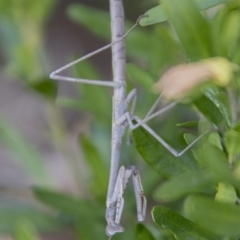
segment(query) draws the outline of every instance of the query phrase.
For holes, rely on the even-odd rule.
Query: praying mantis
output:
[[[106,230],[106,234],[110,237],[125,230],[121,227],[120,222],[124,204],[124,198],[123,196],[128,180],[132,177],[136,200],[138,221],[143,221],[145,217],[147,205],[147,201],[145,196],[143,190],[138,169],[134,166],[125,167],[121,166],[119,170],[120,160],[120,153],[123,136],[127,127],[133,130],[140,126],[146,130],[162,144],[167,149],[175,156],[178,157],[185,153],[189,149],[205,134],[203,134],[197,138],[186,148],[180,152],[178,152],[169,145],[148,126],[146,122],[176,105],[178,101],[172,102],[164,108],[154,113],[153,113],[157,105],[160,100],[161,96],[157,99],[153,106],[143,120],[133,114],[136,103],[136,89],[134,89],[127,94],[126,89],[125,69],[126,63],[125,42],[124,40],[127,34],[131,32],[138,24],[138,20],[136,23],[130,30],[125,33],[124,30],[124,12],[123,5],[121,0],[110,0],[111,29],[112,35],[112,42],[104,47],[101,48],[58,69],[50,74],[50,78],[54,80],[59,80],[104,86],[113,88],[113,97],[112,128],[111,153],[111,164],[106,206],[106,219],[107,225]],[[88,58],[111,47],[112,49],[112,57],[113,81],[92,80],[63,76],[59,75],[59,73]],[[130,112],[128,109],[129,103],[133,103]],[[132,123],[133,119],[136,123]]]

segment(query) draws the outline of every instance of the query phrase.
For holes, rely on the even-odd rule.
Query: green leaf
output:
[[[8,69],[6,70],[12,74],[16,74],[14,75],[20,76],[23,81],[26,82],[32,81],[32,80],[37,78],[42,75],[42,71],[39,67],[40,61],[38,60],[40,59],[35,57],[36,53],[34,47],[27,43],[23,40],[21,39],[19,43],[15,46],[10,46],[12,51],[12,57],[11,62]]]
[[[98,120],[107,125],[111,124],[111,111],[112,107],[111,94],[111,90],[105,87],[86,84],[78,84],[77,89],[79,91],[81,98],[76,101],[76,104],[73,102],[65,101],[65,103],[72,104],[72,107],[75,107],[77,104],[79,109],[85,110],[91,112]],[[77,65],[74,66],[74,70],[77,77],[88,79],[101,79],[101,75],[89,61],[85,61]],[[95,97],[92,96],[97,96]]]
[[[67,195],[49,190],[42,189],[38,188],[34,188],[33,192],[36,198],[43,203],[52,208],[58,210],[61,214],[62,212],[66,218],[71,218],[75,226],[76,230],[83,239],[98,239],[98,237],[102,240],[106,236],[104,230],[105,226],[102,224],[106,224],[103,220],[104,216],[104,212],[103,205],[99,205],[99,202],[94,202],[94,201],[78,199]],[[89,230],[89,226],[94,226],[94,232],[91,227]]]
[[[30,0],[20,1],[11,1],[1,0],[2,4],[0,6],[0,13],[2,9],[3,10],[5,11],[3,12],[8,18],[12,18],[12,20],[15,20],[21,27],[21,23],[25,20],[31,19],[31,23],[35,25],[40,25],[42,24],[46,21],[49,16],[54,5],[57,1],[53,0],[43,0],[38,2],[34,2]],[[10,3],[11,4],[6,4],[6,2]],[[16,21],[19,20],[19,22]]]
[[[194,61],[198,60],[202,58],[209,58],[212,54],[212,46],[210,30],[210,26],[208,22],[202,17],[196,4],[191,0],[182,0],[181,3],[177,0],[165,0],[161,2],[166,13],[169,21],[177,34],[179,39],[183,46],[186,52],[187,56],[190,61]]]
[[[79,199],[74,198],[70,196],[60,193],[54,191],[48,190],[41,188],[33,188],[33,193],[36,198],[43,203],[61,212],[74,217],[76,216],[81,219],[83,220],[87,218],[90,218],[100,216],[103,214],[102,209],[100,209],[98,205],[96,203]]]
[[[139,240],[154,240],[154,238],[150,232],[143,224],[139,223],[138,223],[136,227],[136,238],[134,239]]]
[[[151,93],[153,92],[153,86],[156,81],[157,81],[157,77],[145,70],[144,70],[136,65],[131,63],[129,64],[127,64],[127,70],[126,68],[127,73],[127,77],[132,81],[137,83],[145,89]]]
[[[42,0],[38,2],[34,2],[30,0],[28,0],[27,3],[28,4],[27,8],[23,4],[23,9],[27,9],[33,20],[37,22],[35,23],[41,24],[45,23],[49,17],[57,1],[55,0]]]
[[[100,79],[102,78],[101,74],[97,69],[97,67],[93,65],[93,64],[90,60],[86,60],[82,62],[76,65],[75,64],[73,68],[74,70],[74,74],[75,74],[79,77],[85,79]],[[73,60],[74,61],[81,57],[78,55],[79,56],[74,55]],[[85,85],[83,84],[77,84],[80,85]]]
[[[35,227],[32,222],[25,218],[20,218],[17,223],[15,234],[15,240],[36,240],[38,239],[38,235],[36,230]]]
[[[7,70],[10,74],[22,78],[25,82],[34,79],[38,78],[44,74],[43,67],[46,61],[43,57],[42,47],[43,41],[43,25],[47,20],[56,1],[54,0],[47,0],[37,1],[25,0],[23,1],[7,1],[11,3],[3,7],[3,11],[0,17],[0,23],[1,41],[4,45],[4,53],[8,61]]]
[[[215,200],[221,202],[226,203],[230,203],[235,204],[237,200],[237,196],[235,188],[230,184],[223,182],[221,182],[218,184],[217,193],[215,197]]]
[[[223,38],[221,38],[219,43],[220,45],[222,55],[228,57],[234,53],[233,51],[236,47],[240,34],[240,28],[238,23],[240,22],[240,14],[239,10],[235,10],[235,11],[230,12],[227,17],[224,18],[224,20],[221,32],[221,36],[223,36]]]
[[[58,89],[57,82],[49,79],[50,78],[43,78],[43,79],[33,82],[28,83],[28,86],[35,91],[44,97],[48,99],[55,100],[55,97],[56,99]]]
[[[210,232],[209,232],[190,221],[168,208],[163,206],[155,206],[153,209],[152,214],[154,221],[158,227],[159,227],[165,230],[166,229],[170,230],[174,235],[175,239],[180,240],[215,240],[220,239],[216,236],[215,236]]]
[[[108,11],[103,11],[92,8],[82,4],[71,4],[67,11],[68,16],[73,20],[80,24],[84,26],[97,36],[99,36],[108,41],[111,41],[110,24],[111,20],[110,19],[110,15]],[[136,28],[132,33],[128,35],[126,39],[127,53],[135,58],[141,57],[143,59],[147,59],[150,48],[149,43],[149,38],[151,38],[149,33],[142,29]],[[125,21],[126,29],[130,29],[135,23],[129,21]]]
[[[239,156],[240,152],[240,148],[239,144],[240,140],[240,133],[238,131],[232,130],[230,130],[226,132],[225,137],[225,143],[228,153],[229,160],[228,158],[228,160],[230,164],[233,164],[235,161]]]
[[[183,62],[184,60],[184,56],[182,47],[179,42],[173,34],[172,31],[169,26],[165,25],[167,26],[155,27],[154,27],[152,32],[152,36],[149,37],[149,43],[150,49],[148,55],[150,56],[149,63],[150,61],[148,70],[159,77],[156,79],[158,80],[160,75],[161,75],[171,66],[176,65]]]
[[[148,132],[144,128],[140,127],[132,131],[134,143],[138,151],[145,161],[157,171],[157,172],[166,177],[170,177],[175,176],[184,172],[198,169],[197,163],[186,154],[180,157],[175,157],[157,140]]]
[[[194,121],[190,121],[186,122],[177,124],[177,127],[186,128],[196,128],[198,126],[198,122]]]
[[[199,142],[199,143],[194,146],[192,150],[195,157],[200,166],[214,174],[214,178],[219,181],[223,181],[227,183],[231,184],[238,189],[239,189],[239,180],[235,177],[233,173],[230,169],[228,164],[227,157],[223,150],[219,148],[218,143],[216,146],[216,143],[212,144],[211,142],[214,138],[211,139],[210,135],[208,136],[204,136]],[[189,135],[188,137],[188,141],[189,139]]]
[[[154,198],[158,201],[162,201],[169,202],[178,200],[178,199],[183,197],[190,193],[196,193],[205,192],[209,190],[217,181],[214,181],[213,173],[212,175],[211,173],[204,171],[206,172],[200,171],[193,171],[191,172],[184,173],[182,174],[174,177],[166,182],[165,182],[158,187],[154,194]]]
[[[97,10],[95,9],[82,4],[74,3],[69,6],[67,10],[67,13],[70,18],[77,22],[79,22],[84,26],[91,30],[93,33],[98,35],[105,39],[109,39],[111,38],[110,25],[110,14],[105,11]]]
[[[95,239],[106,239],[106,235],[105,231],[106,225],[105,220],[103,217],[99,218],[95,218],[95,216],[92,216],[92,218],[80,219],[77,218],[76,221],[75,225],[76,231],[76,235],[79,236],[75,238],[78,239],[90,239],[88,240]],[[104,216],[104,212],[103,215],[101,216]],[[94,229],[93,227],[94,225]]]
[[[224,129],[229,128],[232,124],[230,109],[228,99],[228,97],[225,90],[220,88],[209,88],[204,91],[204,95],[203,95],[199,98],[195,100],[194,101],[195,106],[203,113],[205,117],[218,126],[224,128]]]
[[[18,225],[24,219],[26,219],[26,221],[29,221],[35,226],[37,230],[41,232],[45,232],[58,229],[61,225],[61,223],[59,219],[54,216],[50,214],[48,214],[35,206],[34,206],[28,202],[27,203],[14,200],[11,198],[8,199],[1,197],[0,214],[0,232],[3,233],[13,233],[17,224]]]
[[[220,141],[218,133],[214,132],[211,132],[204,136],[191,148],[191,152],[192,152],[196,160],[201,168],[205,168],[207,165],[208,164],[206,159],[205,158],[205,152],[208,151],[209,151],[208,145],[211,144],[217,147],[222,150]],[[196,139],[196,136],[186,133],[188,134],[184,134],[184,137],[188,145]],[[204,129],[204,133],[206,130],[207,129]]]
[[[27,141],[14,127],[5,121],[4,122],[1,118],[0,123],[0,140],[3,145],[7,147],[8,151],[16,156],[16,160],[26,169],[31,176],[32,178],[37,180],[38,184],[42,185],[49,186],[51,182],[49,175],[47,175],[48,172],[45,165],[43,160],[40,154],[37,150],[34,145],[31,144],[31,142]]]
[[[204,10],[215,6],[223,3],[227,2],[227,0],[195,0],[200,10]]]
[[[139,22],[140,25],[143,26],[147,26],[153,24],[162,22],[167,20],[167,17],[161,5],[159,5],[149,10],[145,13],[144,12],[145,17],[141,18]]]
[[[239,229],[240,221],[240,208],[236,205],[231,204],[227,203],[223,203],[217,202],[210,198],[206,197],[190,196],[186,201],[184,206],[185,212],[192,220],[198,222],[202,226],[211,231],[219,235],[224,236],[235,237],[239,237],[240,233],[240,227]]]
[[[238,23],[240,14],[239,13],[240,9],[240,5],[239,1],[227,1],[225,7],[221,9],[213,20],[213,24],[212,28],[214,41],[215,45],[216,54],[224,56],[228,58],[232,59],[235,54],[239,52],[237,44],[239,37],[240,32]]]
[[[144,14],[146,16],[142,18],[141,18],[139,22],[140,25],[144,27],[150,25],[163,22],[167,20],[167,16],[161,4],[149,10]],[[204,10],[226,2],[228,0],[195,0],[200,10]]]
[[[79,140],[83,150],[86,159],[92,171],[91,170],[92,173],[91,188],[96,197],[100,198],[105,200],[105,196],[107,191],[108,183],[108,174],[107,169],[102,158],[100,154],[92,142],[86,136],[82,135],[81,134]]]
[[[239,180],[234,176],[232,171],[230,169],[228,163],[227,165],[227,160],[225,154],[220,150],[214,146],[211,146],[211,149],[209,150],[205,153],[206,157],[206,161],[208,161],[208,166],[211,171],[215,173],[218,177],[220,181],[224,181],[229,183],[231,184],[238,189],[239,189]]]

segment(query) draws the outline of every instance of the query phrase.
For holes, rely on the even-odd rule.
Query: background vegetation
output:
[[[50,60],[49,52],[45,45],[46,25],[58,2],[53,0],[34,1],[30,0],[2,0],[0,4],[0,42],[4,65],[1,75],[2,79],[6,78],[25,95],[30,95],[43,105],[44,123],[39,127],[30,121],[27,127],[35,129],[35,135],[24,134],[24,129],[18,126],[17,121],[1,114],[0,125],[0,137],[3,153],[2,159],[11,161],[21,167],[28,179],[26,184],[15,185],[5,182],[1,183],[0,208],[0,231],[2,235],[21,240],[30,239],[55,239],[105,239],[105,200],[109,170],[111,126],[111,90],[101,87],[79,84],[74,84],[69,94],[63,94],[66,84],[50,81],[47,74],[56,67]],[[144,190],[148,200],[147,220],[143,224],[136,224],[136,209],[131,183],[126,192],[122,224],[125,228],[125,232],[114,236],[113,239],[195,239],[213,239],[236,240],[240,238],[239,181],[239,145],[240,135],[238,106],[239,102],[239,74],[230,74],[228,86],[223,88],[215,85],[201,89],[201,93],[188,98],[187,102],[181,103],[174,109],[148,124],[176,149],[182,149],[205,130],[213,127],[217,130],[207,136],[180,158],[175,158],[141,127],[132,133],[134,145],[129,146],[123,145],[122,154],[122,164],[128,165],[136,164],[140,169]],[[152,86],[168,68],[179,63],[192,62],[213,57],[224,57],[231,63],[239,64],[240,59],[239,44],[240,1],[236,0],[223,1],[185,0],[162,0],[160,6],[149,11],[148,18],[142,20],[140,26],[126,38],[128,60],[127,71],[128,89],[137,88],[138,96],[136,115],[143,117],[158,96],[152,92]],[[94,35],[110,42],[110,19],[108,11],[99,10],[79,3],[75,3],[66,8],[67,17],[74,23],[84,27]],[[84,78],[95,79],[110,77],[101,68],[92,61],[86,61],[75,67],[70,74]],[[143,13],[160,3],[157,2],[143,2],[141,4]],[[28,113],[28,103],[19,110],[17,118]],[[80,53],[69,53],[69,60],[76,58]],[[126,29],[133,25],[134,20],[126,20]],[[139,14],[127,12],[127,16],[133,18]],[[125,8],[133,8],[133,4],[127,1]],[[57,51],[62,52],[65,46],[61,46]],[[103,64],[110,66],[110,59]],[[77,117],[72,113],[82,112]],[[45,142],[39,145],[38,138]],[[59,43],[57,38],[53,44]],[[17,181],[21,182],[20,176]]]

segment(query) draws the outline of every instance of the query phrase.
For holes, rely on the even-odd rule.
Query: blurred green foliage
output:
[[[205,130],[211,128],[216,129],[201,140],[189,151],[179,158],[173,156],[142,127],[133,131],[132,136],[135,147],[122,146],[122,164],[136,164],[140,168],[144,190],[148,199],[148,215],[153,205],[152,218],[147,218],[146,223],[136,225],[134,195],[127,189],[122,224],[126,228],[124,233],[115,236],[111,239],[152,239],[166,240],[181,239],[185,240],[204,239],[238,240],[240,236],[239,226],[240,220],[239,198],[240,184],[240,151],[239,144],[240,134],[238,109],[240,88],[239,76],[236,74],[225,89],[214,85],[204,91],[186,105],[180,103],[175,110],[165,115],[159,125],[160,117],[150,122],[151,127],[176,149],[183,149]],[[76,111],[85,111],[95,117],[89,124],[89,133],[79,135],[79,144],[91,174],[91,181],[84,184],[89,194],[83,197],[67,195],[56,190],[50,172],[42,160],[43,154],[14,127],[5,118],[0,120],[0,141],[16,158],[29,175],[36,180],[37,186],[32,189],[35,199],[29,198],[34,204],[18,198],[10,201],[2,200],[0,206],[0,233],[13,235],[15,239],[39,239],[43,233],[65,229],[71,229],[77,239],[106,239],[104,214],[105,208],[105,199],[108,182],[110,151],[112,92],[103,87],[76,84],[77,98],[57,97],[58,85],[47,77],[50,68],[44,45],[45,25],[57,1],[51,0],[34,1],[30,0],[2,0],[0,4],[0,42],[6,64],[6,73],[20,81],[23,87],[34,94],[41,96],[48,111],[49,128],[48,139],[69,160],[74,177],[78,179],[78,168],[73,164],[76,160],[64,143],[67,132],[63,116],[63,108],[70,108]],[[128,57],[132,61],[127,64],[128,91],[136,87],[139,93],[136,115],[143,117],[157,97],[152,91],[152,86],[170,66],[217,56],[226,57],[230,62],[240,65],[240,24],[240,0],[223,1],[189,0],[162,0],[159,6],[146,11],[147,16],[140,21],[141,25],[146,27],[138,27],[126,39]],[[109,13],[76,3],[69,6],[66,12],[69,19],[85,27],[97,36],[110,42],[110,20]],[[72,69],[73,75],[91,79],[102,79],[102,75],[90,61],[86,61]],[[133,25],[131,21],[126,21],[126,29]],[[43,203],[44,208],[35,203]],[[156,202],[163,205],[156,206]]]

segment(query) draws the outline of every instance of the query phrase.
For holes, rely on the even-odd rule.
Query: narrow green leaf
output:
[[[81,219],[86,219],[86,217],[93,218],[91,217],[102,216],[99,214],[103,214],[102,209],[98,208],[100,207],[95,204],[97,203],[81,200],[82,199],[77,199],[67,195],[53,191],[40,188],[33,188],[33,193],[36,198],[43,203],[61,212],[71,216],[76,216]]]
[[[225,6],[219,10],[218,14],[216,16],[213,20],[212,24],[212,35],[214,39],[214,43],[215,50],[217,55],[221,55],[226,57],[227,58],[233,59],[232,56],[234,56],[238,52],[237,40],[238,42],[240,32],[238,23],[240,14],[239,13],[240,9],[240,5],[239,1],[227,1]]]
[[[233,51],[236,47],[240,34],[240,28],[238,23],[240,22],[240,14],[239,10],[235,10],[235,11],[230,12],[227,17],[224,18],[224,20],[221,32],[221,36],[223,36],[224,37],[220,39],[220,45],[222,55],[227,57],[231,56],[232,53],[233,55]]]
[[[190,61],[194,61],[198,60],[202,58],[209,58],[212,54],[212,46],[210,30],[210,26],[206,19],[204,19],[200,13],[198,8],[196,4],[191,0],[183,0],[180,2],[177,0],[173,0],[169,1],[165,0],[161,2],[168,17],[169,22],[171,23],[179,38],[186,52],[187,56]]]
[[[195,106],[203,113],[205,117],[218,126],[224,128],[224,129],[229,128],[232,124],[230,109],[227,95],[224,89],[216,88],[209,88],[204,91],[204,95],[203,95],[199,98],[195,100],[194,101]]]
[[[184,172],[198,169],[197,163],[186,154],[180,157],[174,157],[159,141],[154,138],[151,134],[141,127],[139,127],[132,132],[134,143],[138,151],[145,161],[157,171],[157,172],[166,177],[170,177],[175,176]]]
[[[106,239],[106,235],[105,231],[106,225],[104,217],[104,212],[102,217],[97,217],[93,216],[90,218],[86,217],[85,219],[79,219],[77,218],[75,222],[76,236],[77,234],[76,239],[84,239],[88,240],[97,239]]]
[[[0,140],[3,145],[6,146],[10,153],[15,155],[16,156],[16,160],[24,167],[33,178],[34,179],[36,179],[39,184],[47,186],[52,183],[51,182],[49,175],[47,175],[48,172],[44,163],[43,159],[42,159],[40,154],[37,150],[34,145],[33,145],[28,141],[11,125],[5,121],[4,122],[1,118],[0,123]]]
[[[0,232],[3,233],[13,233],[15,229],[17,223],[21,223],[21,220],[24,219],[31,222],[36,228],[39,231],[43,233],[49,231],[58,229],[61,225],[61,223],[59,219],[54,216],[50,214],[48,214],[40,209],[36,208],[36,206],[32,206],[29,202],[27,203],[22,202],[11,199],[6,199],[2,197],[1,196],[0,215]]]
[[[28,82],[39,77],[40,76],[42,76],[42,71],[39,67],[40,61],[38,60],[40,59],[35,57],[36,53],[36,49],[32,46],[21,39],[20,40],[15,46],[10,46],[11,50],[12,56],[11,62],[7,71],[20,77],[24,82]],[[41,46],[36,46],[39,47]]]
[[[15,231],[15,240],[35,240],[39,239],[38,236],[37,232],[35,228],[35,227],[32,222],[25,218],[20,218],[17,222],[16,230]]]
[[[111,100],[111,90],[105,87],[86,84],[78,84],[77,89],[82,97],[74,102],[65,101],[65,105],[67,103],[72,105],[72,107],[77,107],[77,104],[79,109],[85,110],[91,112],[98,120],[105,124],[111,124],[111,111],[112,107]],[[101,75],[92,64],[88,61],[84,61],[78,65],[74,66],[74,71],[77,77],[88,79],[101,79]],[[92,97],[96,96],[97,98]]]
[[[78,64],[73,66],[74,74],[75,74],[79,77],[85,79],[100,79],[102,78],[101,74],[97,69],[97,67],[93,65],[93,64],[90,60],[86,60]],[[74,55],[73,60],[73,61],[76,60],[82,56],[77,55],[79,56]],[[77,84],[80,85],[84,85],[82,84]]]
[[[79,22],[83,25],[89,29],[95,34],[104,38],[105,39],[109,39],[111,38],[110,25],[110,16],[107,12],[95,9],[82,4],[74,3],[69,6],[67,10],[67,13],[70,18],[77,22]]]
[[[201,167],[208,170],[209,171],[213,174],[214,174],[214,178],[219,181],[223,181],[227,183],[231,184],[238,189],[239,187],[239,180],[235,177],[233,173],[230,169],[228,163],[227,157],[223,150],[219,148],[218,144],[214,143],[213,145],[211,142],[214,138],[212,138],[209,136],[204,136],[199,142],[199,143],[194,146],[193,146],[192,150],[197,162],[198,162]],[[192,142],[193,138],[189,135],[187,136],[188,142],[190,138]]]
[[[56,99],[58,89],[57,82],[49,79],[50,78],[44,78],[42,79],[37,81],[31,82],[28,83],[28,87],[29,87],[44,97],[48,99],[55,100],[55,97]]]
[[[38,188],[34,188],[33,191],[35,197],[40,201],[50,207],[62,213],[64,217],[71,218],[76,230],[83,239],[98,239],[96,238],[104,239],[105,235],[104,229],[105,227],[103,219],[104,219],[104,209],[102,205],[97,202],[86,200],[79,199],[60,193],[49,190],[42,189]],[[89,226],[94,226],[94,231],[92,231],[92,227],[90,230]]]
[[[215,6],[223,3],[227,2],[227,0],[195,0],[200,10],[204,10]]]
[[[91,170],[92,173],[91,188],[96,197],[100,198],[105,200],[105,196],[107,191],[108,183],[108,174],[107,169],[102,158],[100,154],[94,145],[86,136],[82,135],[81,134],[79,140],[83,150],[86,159],[92,171]]]
[[[174,234],[175,239],[180,240],[218,240],[219,238],[210,232],[202,228],[190,221],[186,219],[177,213],[166,207],[162,206],[155,206],[153,209],[152,214],[154,221],[159,228],[171,230],[170,231]]]
[[[153,87],[154,83],[158,80],[157,77],[145,70],[144,70],[136,65],[131,63],[129,64],[127,64],[127,70],[126,68],[127,73],[127,77],[132,81],[137,83],[145,89],[151,93],[153,92]]]
[[[227,203],[223,203],[217,202],[210,198],[206,197],[190,196],[186,201],[184,206],[185,212],[192,220],[198,222],[202,226],[211,231],[219,235],[224,236],[235,237],[239,237],[240,233],[240,227],[239,229],[240,221],[240,208],[236,205],[231,204]]]
[[[45,63],[42,52],[43,34],[43,25],[47,20],[56,1],[55,0],[29,1],[7,1],[11,3],[4,7],[1,17],[0,23],[1,41],[4,45],[4,53],[8,61],[7,70],[11,75],[16,75],[26,82],[27,81],[38,78],[43,75],[43,67]]]
[[[188,128],[194,128],[192,127],[196,128],[198,126],[198,122],[194,121],[190,121],[186,122],[177,124],[177,127]]]
[[[202,157],[203,153],[205,144],[207,144],[207,141],[203,141],[207,138],[205,137],[202,138],[204,139],[200,139],[198,143],[191,148],[191,152],[192,152],[195,159],[198,163],[201,168],[205,168],[206,166],[206,162],[203,156]],[[191,134],[184,134],[184,137],[188,145],[196,139],[196,136]],[[198,146],[200,145],[201,147]]]
[[[212,174],[208,172],[198,171],[194,171],[192,172],[188,172],[174,177],[166,182],[165,182],[158,187],[154,194],[154,198],[158,201],[162,201],[169,202],[178,200],[178,199],[183,197],[190,193],[197,193],[209,191],[211,188],[217,181],[214,181],[214,178]]]
[[[56,0],[44,0],[37,2],[27,1],[27,5],[29,6],[24,6],[24,3],[22,7],[28,10],[28,11],[31,15],[32,19],[36,21],[36,23],[41,24],[45,23],[50,15],[52,11],[52,10],[57,2]],[[26,4],[26,1],[25,2]]]
[[[182,47],[172,32],[172,30],[169,26],[165,25],[162,26],[153,28],[152,32],[152,36],[149,37],[149,43],[150,49],[148,54],[150,57],[149,62],[150,62],[148,70],[157,76],[158,76],[157,81],[161,75],[170,67],[181,63],[184,61],[184,55]]]
[[[10,1],[2,0],[1,3],[0,8],[0,12],[10,19],[15,21],[21,26],[20,21],[21,23],[27,19],[31,19],[32,21],[31,23],[36,26],[36,25],[40,25],[44,23],[48,18],[54,5],[57,1],[55,0],[44,0],[37,2],[29,1]],[[21,20],[17,22],[16,20]]]
[[[81,96],[84,98],[78,99],[73,99],[66,97],[61,97],[57,98],[57,102],[56,103],[60,106],[74,109],[79,110],[86,111],[90,113],[94,116],[95,119],[98,119],[98,122],[100,122],[104,124],[109,126],[111,119],[111,110],[110,106],[111,104],[110,100],[105,106],[104,104],[105,98],[110,98],[110,96],[107,92],[104,97],[100,101],[100,98],[99,101],[95,101],[96,99],[91,96],[87,97]],[[90,88],[88,87],[81,90],[85,93],[86,88],[93,91],[89,91],[98,94],[99,92],[99,99],[101,95],[101,94],[105,92],[98,89],[93,89],[97,87],[95,86],[91,86]],[[98,106],[103,106],[103,109],[102,107]]]
[[[202,120],[204,121],[199,121],[198,128],[199,128],[199,132],[202,133],[208,130],[213,130],[213,131],[204,136],[199,142],[201,142],[201,145],[205,140],[205,143],[210,144],[220,149],[221,150],[223,150],[221,136],[219,133],[220,132],[215,131],[212,128],[212,123],[208,121]],[[207,140],[204,139],[206,138]],[[196,146],[198,146],[197,144]]]
[[[228,160],[230,164],[233,164],[235,160],[239,157],[240,152],[240,148],[239,144],[240,140],[240,133],[238,131],[232,130],[230,130],[226,132],[225,137],[225,143],[229,156],[228,154],[229,159]]]
[[[70,18],[80,24],[84,26],[88,29],[93,33],[99,36],[108,41],[111,41],[110,24],[111,20],[110,19],[110,15],[108,11],[103,11],[88,7],[86,5],[74,3],[68,8],[67,13]],[[150,37],[151,39],[151,34],[143,29],[137,28],[132,32],[126,38],[127,53],[135,58],[141,57],[142,60],[147,58],[150,49],[149,42]],[[126,29],[130,29],[134,23],[129,21],[125,21]]]
[[[146,16],[142,18],[141,18],[139,22],[140,25],[144,27],[150,25],[163,22],[167,20],[167,16],[161,4],[149,10],[144,14]],[[200,10],[204,10],[226,2],[228,0],[195,0]]]
[[[154,240],[154,238],[150,232],[143,224],[139,223],[138,223],[136,227],[136,238],[134,239],[139,240]]]
[[[217,108],[219,113],[221,114],[222,120],[220,119],[211,122],[224,126],[222,127],[226,127],[225,126],[230,127],[232,126],[232,118],[230,110],[230,105],[228,96],[225,89],[217,88],[210,88],[204,91],[205,95],[215,106],[215,108]],[[213,117],[213,113],[212,115],[209,114],[211,121],[211,118],[214,119]],[[203,113],[204,115],[204,110]]]
[[[233,51],[232,58],[232,62],[237,64],[239,67],[240,63],[240,51]],[[237,81],[238,85],[237,85],[239,89],[239,81],[240,83],[239,78],[238,76]],[[240,44],[238,44],[240,43],[236,44],[236,48],[239,49]]]

